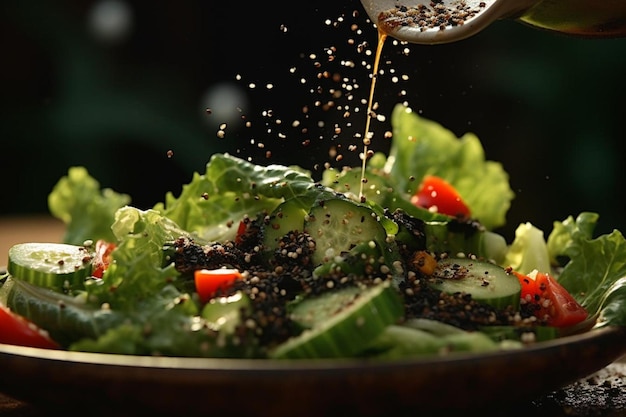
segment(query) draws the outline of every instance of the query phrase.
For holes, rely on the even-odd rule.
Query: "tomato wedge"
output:
[[[95,253],[93,261],[93,265],[92,276],[98,278],[102,278],[103,273],[108,267],[110,263],[111,259],[111,252],[116,248],[116,244],[102,240],[97,240],[95,247]]]
[[[528,303],[532,304],[534,313],[536,317],[542,320],[546,320],[547,324],[556,327],[562,327],[576,324],[584,320],[588,317],[588,313],[560,283],[550,275],[539,271],[534,278],[517,272],[513,272],[518,278],[522,286],[521,298],[523,303]]]
[[[245,234],[247,230],[247,224],[246,222],[242,220],[239,224],[235,239],[235,243],[237,244],[241,244],[243,243]]]
[[[53,340],[52,340],[46,332],[27,319],[13,312],[7,307],[0,304],[0,343],[23,346],[48,349],[58,349],[61,347]]]
[[[224,268],[210,270],[206,269],[202,269],[194,271],[194,277],[196,289],[200,299],[202,302],[206,302],[218,294],[219,291],[223,291],[227,289],[237,280],[242,278],[241,273],[236,269]]]
[[[470,216],[470,209],[453,186],[442,178],[431,175],[426,175],[423,180],[420,186],[410,200],[413,205],[454,217],[466,218]]]

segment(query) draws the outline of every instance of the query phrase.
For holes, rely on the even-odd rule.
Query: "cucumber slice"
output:
[[[352,286],[333,291],[329,291],[322,295],[303,299],[297,302],[291,310],[290,317],[296,323],[304,328],[310,329],[322,323],[330,317],[336,312],[348,305],[364,291],[357,286]]]
[[[521,285],[517,277],[513,274],[509,273],[503,268],[493,263],[466,258],[447,258],[439,261],[430,283],[432,287],[450,294],[459,293],[470,294],[475,301],[486,303],[496,308],[506,308],[510,306],[515,309],[519,308],[521,292]]]
[[[384,331],[387,326],[395,323],[403,315],[404,305],[397,291],[391,286],[389,280],[382,283],[365,289],[358,287],[347,287],[305,299],[295,306],[290,316],[300,325],[308,328],[299,335],[288,340],[269,353],[269,357],[282,359],[325,358],[351,357],[363,350],[370,342]]]
[[[488,259],[497,264],[502,264],[507,250],[507,244],[504,237],[496,233],[485,230],[477,223],[467,223],[455,221],[447,222],[425,222],[424,227],[424,233],[426,237],[426,249],[435,253],[440,253],[445,252],[453,256],[459,253],[471,254],[481,258]]]
[[[218,331],[223,331],[230,334],[235,332],[237,325],[241,322],[242,312],[251,310],[250,300],[246,294],[238,290],[236,293],[230,296],[212,298],[203,308],[200,315],[209,322],[211,329]]]
[[[373,241],[380,244],[385,242],[387,234],[378,217],[370,208],[347,199],[336,198],[321,201],[311,209],[305,221],[304,227],[316,242],[316,249],[312,256],[313,263],[318,265],[331,260],[336,256],[348,251],[359,243]]]
[[[17,314],[25,317],[40,327],[47,330],[52,338],[64,347],[83,338],[97,338],[101,336],[109,329],[120,325],[126,317],[110,309],[86,304],[83,298],[60,293],[47,288],[43,288],[10,275],[0,289],[0,301]]]
[[[74,289],[84,288],[84,280],[91,276],[92,268],[92,254],[86,247],[59,243],[24,243],[15,245],[9,249],[7,270],[9,274],[15,278],[20,279],[35,285],[66,293]]]
[[[555,339],[560,336],[558,328],[547,326],[531,326],[523,327],[498,325],[500,326],[485,326],[481,327],[480,331],[487,335],[495,341],[500,342],[507,340],[512,340],[522,342],[528,340],[532,343],[546,341]]]
[[[379,271],[384,260],[379,245],[373,241],[359,243],[349,251],[341,254],[315,268],[312,275],[316,278],[327,277],[334,275],[346,275],[353,274],[363,277],[375,271]]]
[[[307,212],[302,206],[300,200],[296,199],[289,199],[282,203],[271,213],[269,222],[263,226],[263,247],[266,252],[273,252],[278,246],[279,241],[288,233],[295,231],[302,232],[304,225],[304,220]]]

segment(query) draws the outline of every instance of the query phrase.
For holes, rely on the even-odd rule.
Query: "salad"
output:
[[[471,133],[458,139],[452,132],[399,104],[392,113],[393,139],[388,155],[376,153],[368,162],[363,180],[360,169],[326,169],[318,182],[303,168],[278,165],[261,166],[227,154],[212,154],[204,173],[196,173],[177,195],[168,191],[163,201],[146,210],[131,206],[131,197],[100,186],[84,167],[72,167],[49,194],[49,211],[67,224],[63,243],[34,242],[16,245],[9,250],[7,270],[0,278],[0,342],[55,349],[135,355],[247,358],[346,358],[387,359],[523,348],[530,344],[598,327],[626,325],[626,242],[620,231],[594,237],[598,213],[582,212],[555,222],[549,234],[528,223],[520,224],[511,243],[496,231],[503,225],[514,196],[501,163],[486,160],[480,140]],[[364,180],[363,195],[355,194]]]

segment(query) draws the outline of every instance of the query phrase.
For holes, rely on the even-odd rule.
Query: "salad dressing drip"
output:
[[[372,72],[370,90],[368,101],[366,120],[365,131],[363,141],[362,167],[359,196],[360,200],[364,200],[364,193],[363,195],[364,186],[367,181],[365,172],[369,149],[368,149],[371,142],[370,126],[373,112],[373,104],[374,94],[380,60],[384,43],[387,37],[386,33],[378,29],[378,38],[377,45]]]

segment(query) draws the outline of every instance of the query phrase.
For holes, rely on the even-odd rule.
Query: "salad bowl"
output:
[[[0,381],[0,391],[38,407],[63,412],[82,410],[93,414],[138,415],[205,414],[297,416],[335,415],[339,412],[354,416],[417,415],[421,412],[492,411],[505,410],[526,404],[535,398],[600,370],[626,353],[626,329],[619,327],[606,327],[537,344],[528,348],[477,354],[458,354],[428,358],[387,361],[342,360],[263,360],[150,357],[59,351],[4,345],[0,345],[0,365],[4,374]]]

